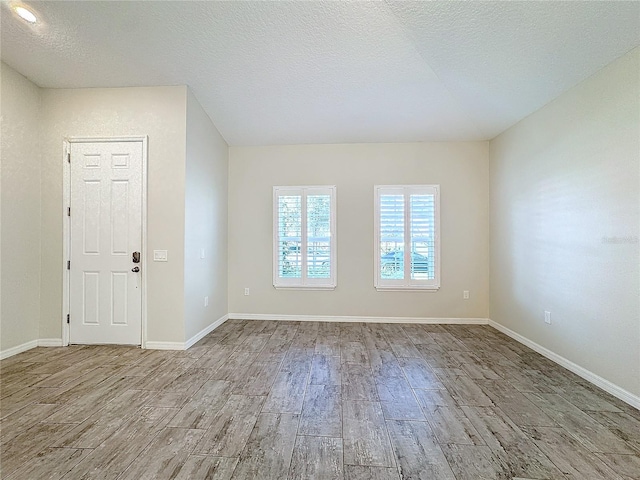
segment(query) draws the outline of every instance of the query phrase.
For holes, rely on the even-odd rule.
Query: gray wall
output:
[[[186,161],[185,188],[185,240],[184,263],[185,340],[188,340],[228,313],[227,269],[228,179],[228,146],[193,94],[189,90],[187,100]],[[204,306],[204,296],[209,296],[209,307]],[[205,257],[201,259],[201,249],[204,249]]]
[[[72,136],[98,137],[103,136],[149,135],[148,163],[148,241],[149,255],[153,249],[167,249],[169,262],[163,263],[150,262],[146,265],[148,277],[148,341],[184,342],[184,248],[186,120],[186,104],[187,90],[185,86],[167,87],[97,89],[42,89],[43,107],[42,234],[43,242],[42,257],[41,308],[40,337],[61,338],[63,239],[63,139]]]
[[[38,339],[38,320],[40,316],[40,222],[41,172],[39,147],[41,134],[40,115],[41,93],[38,87],[2,62],[0,66],[1,90],[1,139],[0,143],[1,163],[1,264],[0,350],[4,351]]]
[[[639,250],[640,165],[640,49],[635,49],[491,141],[491,266],[491,319],[636,395],[640,395],[640,258]],[[544,324],[544,310],[551,311],[552,325]]]
[[[232,313],[394,317],[487,318],[489,309],[488,274],[488,142],[454,142],[448,143],[313,145],[270,147],[230,147],[229,223],[229,308]],[[374,287],[374,189],[375,184],[441,184],[441,289],[436,292],[378,292]],[[333,291],[305,291],[275,290],[272,284],[272,188],[276,185],[337,185],[337,288]],[[463,289],[471,292],[470,300],[463,300]],[[250,296],[244,296],[244,287],[250,287]]]

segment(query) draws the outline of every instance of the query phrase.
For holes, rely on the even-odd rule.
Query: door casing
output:
[[[146,349],[147,335],[147,272],[148,268],[147,239],[147,174],[148,152],[148,136],[92,137],[68,137],[63,142],[63,203],[62,208],[63,230],[63,244],[62,267],[63,275],[62,324],[62,346],[69,346],[70,329],[67,320],[70,309],[70,272],[67,268],[67,262],[70,258],[70,218],[67,213],[70,207],[71,193],[71,171],[68,159],[71,149],[71,144],[78,143],[136,142],[142,143],[142,241],[141,263],[142,267],[141,278],[141,299],[142,303],[141,334],[141,347]]]

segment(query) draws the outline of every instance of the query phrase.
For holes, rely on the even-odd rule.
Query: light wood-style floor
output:
[[[180,479],[346,479],[350,480],[447,479],[640,479],[640,412],[489,327],[381,324],[229,321],[186,352],[154,351],[108,346],[33,349],[1,362],[1,477],[9,479]]]

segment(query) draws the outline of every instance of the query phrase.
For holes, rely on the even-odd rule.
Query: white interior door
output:
[[[142,169],[143,143],[139,141],[71,143],[70,156],[71,188],[70,233],[69,340],[75,344],[122,344],[139,345],[141,341],[142,298],[141,293],[142,278],[140,271],[145,266],[140,263],[134,263],[134,251],[141,259],[142,239]]]

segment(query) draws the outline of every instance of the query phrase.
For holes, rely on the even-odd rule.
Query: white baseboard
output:
[[[558,354],[536,343],[504,326],[490,319],[488,320],[489,325],[533,350],[569,370],[621,400],[636,408],[640,409],[640,397],[633,394],[613,383],[588,370]]]
[[[37,347],[58,347],[62,346],[62,339],[51,338],[49,339],[43,339],[33,340],[11,348],[5,350],[0,352],[0,360],[8,358],[15,355]]]
[[[146,349],[167,350],[186,350],[224,323],[230,316],[225,315],[217,320],[194,336],[185,342],[164,342],[146,341]],[[4,359],[36,347],[60,347],[64,345],[61,338],[46,338],[31,341],[0,352],[0,359]]]
[[[186,350],[224,323],[229,317],[229,315],[225,315],[220,318],[185,342],[167,342],[147,341],[145,347],[146,349],[165,350]]]
[[[163,350],[185,350],[185,342],[175,342],[147,341],[145,347],[146,349]]]
[[[456,318],[402,317],[353,316],[330,316],[308,315],[257,314],[240,313],[228,313],[228,319],[258,320],[305,321],[340,322],[388,323],[439,324],[463,324],[486,325],[489,320],[485,318]]]
[[[63,346],[63,342],[61,338],[46,338],[44,339],[39,339],[37,342],[37,346],[42,347],[59,347]]]
[[[229,319],[229,315],[227,314],[220,318],[185,342],[185,349],[189,348],[221,325]]]
[[[38,340],[34,340],[27,342],[17,346],[4,350],[0,352],[0,360],[5,359],[36,347],[38,346]]]

